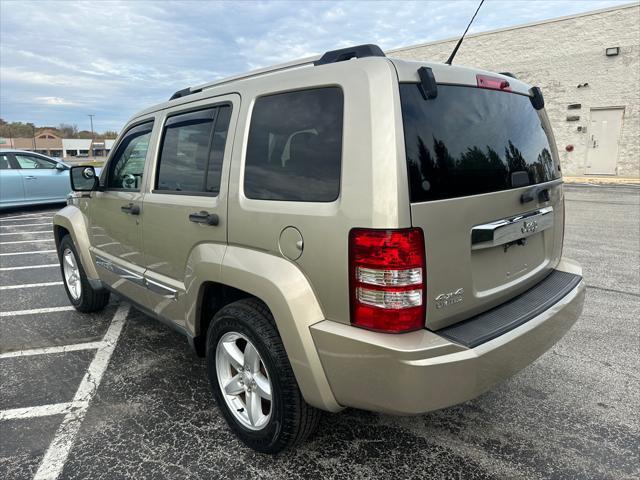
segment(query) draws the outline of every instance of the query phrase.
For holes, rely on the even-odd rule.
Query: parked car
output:
[[[54,217],[55,237],[69,300],[81,313],[103,309],[112,291],[184,334],[197,353],[205,356],[214,399],[231,428],[250,448],[273,453],[301,442],[316,427],[320,410],[336,412],[349,407],[409,416],[467,401],[524,368],[560,339],[581,314],[585,288],[580,266],[563,256],[564,198],[558,154],[540,90],[514,78],[477,69],[387,58],[377,46],[370,45],[329,52],[311,62],[288,64],[176,92],[169,101],[140,112],[125,126],[99,179],[91,167],[72,167],[73,190],[84,192]]]
[[[0,208],[6,208],[20,206],[64,202],[71,189],[69,181],[69,165],[61,161],[33,152],[17,150],[0,150]]]

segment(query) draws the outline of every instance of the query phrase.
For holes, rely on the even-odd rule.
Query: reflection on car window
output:
[[[173,116],[167,120],[163,138],[159,163],[156,190],[198,194],[204,192],[217,195],[219,191],[221,169],[230,115],[231,107],[227,105]]]
[[[417,84],[401,84],[400,89],[411,202],[420,202],[467,196],[516,188],[523,185],[532,185],[550,181],[561,176],[556,161],[553,157],[545,118],[532,107],[529,96],[466,86],[439,85],[437,98],[425,101]]]
[[[343,106],[343,91],[335,86],[276,94],[258,98],[252,114],[246,158],[244,185],[245,196],[252,199],[320,202],[330,202],[335,200],[339,193],[342,142]]]
[[[134,190],[139,190],[144,170],[145,162],[153,123],[149,122],[135,127],[128,132],[120,144],[116,153],[109,165],[107,188]]]
[[[219,192],[224,152],[231,114],[231,107],[227,105],[219,107],[209,157],[209,161],[206,178],[205,191],[212,194],[218,194]]]
[[[0,170],[10,169],[11,167],[7,155],[0,155]]]
[[[47,160],[42,158],[29,155],[24,155],[16,154],[15,157],[21,169],[54,169],[57,164],[53,161]]]

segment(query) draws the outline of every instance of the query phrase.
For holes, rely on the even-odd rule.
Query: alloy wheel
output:
[[[73,300],[79,300],[81,296],[82,290],[80,275],[77,261],[73,252],[67,247],[63,252],[62,256],[64,277],[65,283],[70,294]]]
[[[268,424],[272,413],[272,384],[265,363],[255,347],[247,337],[237,332],[227,332],[220,339],[216,348],[216,370],[218,382],[224,398],[234,418],[244,427],[251,430],[260,430]]]

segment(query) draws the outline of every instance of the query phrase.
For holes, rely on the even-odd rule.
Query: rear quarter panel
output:
[[[229,243],[265,252],[280,257],[279,238],[282,230],[291,225],[299,230],[303,238],[303,254],[294,262],[311,284],[326,318],[345,323],[350,322],[348,272],[348,233],[354,227],[385,228],[410,227],[410,219],[405,160],[398,155],[402,132],[396,128],[401,122],[396,74],[391,62],[385,59],[366,58],[353,61],[294,70],[282,75],[269,76],[247,83],[242,90],[243,100],[231,167],[229,198]],[[301,89],[337,85],[343,90],[344,102],[343,135],[340,194],[336,201],[328,203],[254,200],[246,197],[243,190],[245,156],[252,109],[256,98],[262,95]]]

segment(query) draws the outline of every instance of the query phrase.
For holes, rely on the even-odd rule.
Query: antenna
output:
[[[456,45],[454,49],[449,57],[445,63],[446,64],[451,65],[454,58],[466,34],[474,20],[477,14],[484,2],[484,0],[481,0],[479,5],[469,23],[462,36]]]

